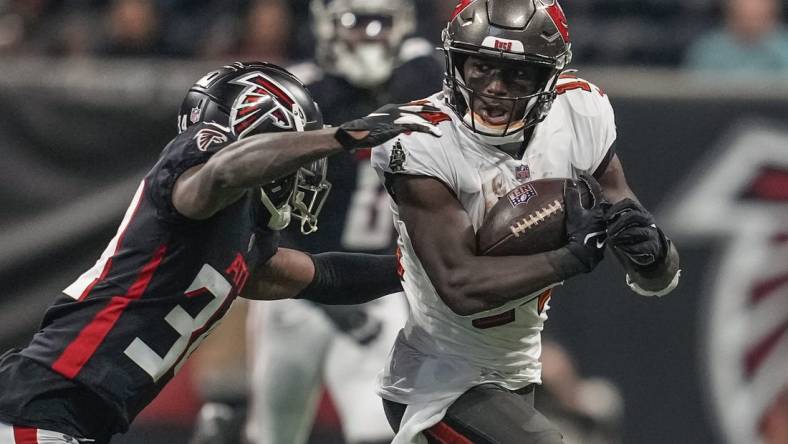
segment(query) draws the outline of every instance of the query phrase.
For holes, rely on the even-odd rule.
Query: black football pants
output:
[[[517,391],[510,391],[493,384],[484,384],[473,388],[463,394],[451,405],[442,421],[424,432],[430,444],[456,443],[461,444],[558,444],[563,443],[562,435],[545,417],[534,408],[534,383]],[[393,429],[397,431],[407,406],[384,399],[384,408],[389,422]]]

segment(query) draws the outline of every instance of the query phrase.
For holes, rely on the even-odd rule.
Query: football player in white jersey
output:
[[[564,71],[572,56],[566,17],[556,0],[462,0],[457,6],[443,35],[447,69],[443,90],[421,102],[441,109],[429,117],[445,134],[440,140],[414,134],[401,136],[373,152],[373,164],[391,195],[404,275],[403,284],[410,306],[409,321],[400,333],[378,385],[390,422],[397,433],[394,443],[562,443],[561,433],[533,407],[533,387],[541,382],[540,337],[552,288],[575,275],[589,272],[600,262],[606,242],[627,271],[627,284],[640,295],[659,296],[669,293],[679,282],[679,261],[676,249],[630,190],[614,148],[616,132],[612,108],[603,90]],[[527,256],[489,257],[477,255],[475,236],[487,212],[500,197],[524,181],[557,177],[575,178],[565,193],[568,246],[553,251]],[[585,209],[580,203],[577,180],[586,182],[594,193],[593,206]]]

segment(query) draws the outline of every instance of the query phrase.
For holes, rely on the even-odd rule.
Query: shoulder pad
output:
[[[147,175],[145,180],[147,189],[146,195],[150,197],[157,210],[157,215],[164,220],[177,221],[183,220],[172,204],[172,190],[179,176],[190,168],[206,162],[217,152],[237,139],[229,129],[219,124],[202,122],[192,126],[172,140],[162,152],[158,161]]]
[[[609,100],[604,90],[596,85],[584,79],[578,77],[572,74],[564,74],[559,77],[556,87],[557,99],[565,101],[573,112],[582,115],[591,117],[606,112],[610,107]]]
[[[458,189],[457,163],[462,161],[462,156],[458,156],[455,149],[450,148],[455,146],[451,141],[452,136],[445,134],[440,138],[436,138],[428,134],[414,132],[401,135],[395,139],[373,149],[371,163],[374,169],[383,175],[396,174],[414,175],[431,177],[440,180],[456,193]]]
[[[570,74],[566,74],[561,76],[556,87],[557,97],[556,104],[563,107],[566,120],[560,124],[571,126],[574,143],[573,157],[576,167],[590,174],[597,172],[598,168],[603,165],[612,153],[611,149],[617,137],[614,112],[607,96],[602,89],[587,81]]]

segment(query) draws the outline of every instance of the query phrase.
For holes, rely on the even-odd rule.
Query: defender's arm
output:
[[[324,253],[311,255],[295,250],[280,248],[275,255],[250,278],[241,296],[248,299],[265,300],[274,300],[292,298],[304,299],[328,305],[338,305],[361,304],[401,290],[396,258],[392,255],[376,255],[352,253]]]
[[[335,137],[336,129],[325,129],[316,131],[262,134],[231,143],[211,157],[206,163],[193,167],[182,174],[176,182],[173,193],[173,204],[178,211],[185,216],[194,219],[206,219],[235,201],[250,187],[267,183],[294,172],[302,165],[329,155],[342,151],[342,147]]]
[[[627,183],[620,159],[615,155],[599,180],[606,197],[613,205],[608,213],[608,243],[627,273],[627,284],[637,293],[647,296],[662,296],[669,293],[677,286],[680,275],[680,261],[678,252],[673,242],[657,227],[652,216],[640,204],[637,198]]]
[[[438,294],[450,309],[458,315],[467,316],[497,307],[560,282],[581,272],[588,272],[595,264],[583,263],[566,247],[551,252],[527,256],[490,257],[477,255],[475,233],[470,218],[453,193],[439,180],[425,176],[393,175],[388,178],[395,194],[400,215],[405,224],[414,249]]]
[[[429,106],[392,104],[384,106],[368,116],[345,123],[339,127],[305,132],[272,133],[256,135],[232,143],[220,150],[204,164],[193,167],[178,178],[173,191],[173,205],[182,215],[194,219],[207,219],[239,198],[247,188],[265,184],[294,172],[302,165],[341,151],[379,145],[406,131],[426,132],[439,137],[441,132],[419,113],[431,112],[436,109]]]

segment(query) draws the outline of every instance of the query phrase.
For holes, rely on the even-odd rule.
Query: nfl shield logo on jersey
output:
[[[515,177],[518,181],[522,183],[527,181],[530,177],[530,169],[528,165],[520,165],[515,168]]]

